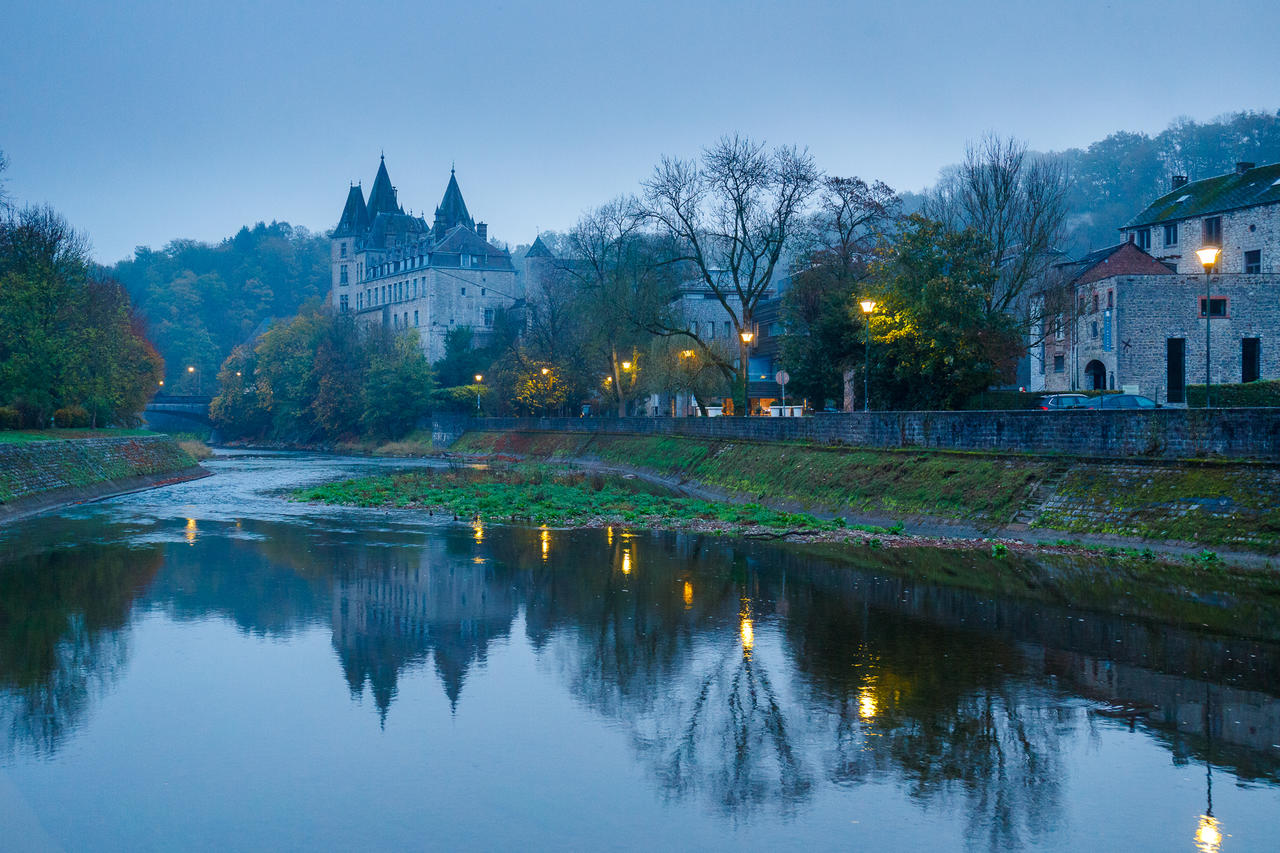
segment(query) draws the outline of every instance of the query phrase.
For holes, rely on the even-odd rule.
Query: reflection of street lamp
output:
[[[866,317],[864,366],[864,412],[869,412],[869,369],[870,365],[869,358],[870,334],[870,317],[876,306],[876,301],[867,299],[860,302],[861,309]]]
[[[1205,336],[1206,348],[1206,375],[1205,379],[1206,389],[1205,407],[1210,408],[1210,393],[1211,375],[1210,346],[1211,306],[1210,275],[1220,251],[1217,247],[1208,246],[1197,251],[1196,253],[1203,267],[1206,278],[1206,291],[1205,308],[1206,330]]]
[[[476,403],[477,415],[479,415],[481,407],[480,405],[481,391],[480,386],[483,380],[483,374],[475,374],[474,378],[477,386],[476,399]]]

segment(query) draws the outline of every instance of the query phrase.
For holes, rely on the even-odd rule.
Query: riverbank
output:
[[[57,430],[44,433],[5,434],[0,441],[0,524],[53,508],[207,476],[208,472],[170,437],[139,431],[122,431],[104,436],[100,432]]]
[[[1049,455],[1019,455],[964,452],[844,448],[794,443],[764,443],[675,437],[538,432],[465,432],[449,450],[469,459],[540,459],[600,466],[651,476],[695,496],[725,500],[754,501],[773,508],[840,516],[852,523],[888,527],[902,523],[907,531],[942,537],[999,537],[1045,543],[1071,537],[1110,546],[1149,545],[1194,552],[1210,547],[1268,557],[1280,553],[1280,467],[1256,463],[1199,461],[1165,462],[1098,460]]]

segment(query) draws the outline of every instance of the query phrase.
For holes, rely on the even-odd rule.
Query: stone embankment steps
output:
[[[1013,519],[1015,524],[1031,525],[1054,499],[1060,486],[1073,466],[1068,460],[1059,461],[1042,479],[1035,482]]]
[[[48,440],[0,445],[0,523],[56,506],[86,501],[169,482],[178,482],[209,475],[167,435],[143,435],[137,436]]]

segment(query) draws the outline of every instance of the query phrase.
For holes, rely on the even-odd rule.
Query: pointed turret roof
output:
[[[527,251],[525,257],[528,258],[553,258],[554,255],[543,241],[539,235]]]
[[[334,237],[345,237],[360,234],[366,229],[369,223],[368,211],[363,194],[362,189],[359,185],[351,186],[342,214],[334,233]]]
[[[435,214],[435,227],[438,239],[442,238],[445,234],[457,225],[464,225],[469,229],[474,230],[475,224],[466,207],[453,169],[451,167],[451,176],[441,203],[437,208]]]
[[[396,200],[396,192],[391,183],[385,164],[385,156],[380,158],[379,168],[369,197],[368,208],[368,214],[371,219],[381,213],[403,213]]]

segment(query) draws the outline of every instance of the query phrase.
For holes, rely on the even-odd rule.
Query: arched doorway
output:
[[[1085,372],[1087,379],[1087,386],[1089,390],[1105,390],[1107,373],[1105,366],[1099,360],[1092,360],[1086,365]]]

